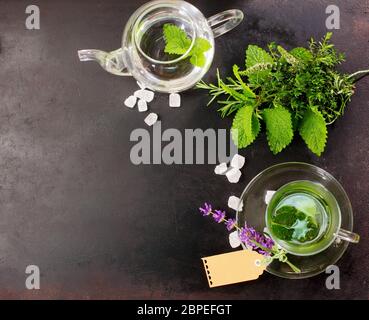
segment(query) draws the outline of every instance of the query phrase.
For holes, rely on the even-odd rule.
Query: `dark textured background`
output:
[[[32,31],[24,29],[25,9],[29,1],[0,0],[0,298],[172,298],[286,299],[368,299],[369,252],[368,248],[369,134],[368,118],[369,96],[369,78],[359,82],[356,93],[343,118],[330,128],[328,146],[322,158],[314,157],[297,137],[289,148],[276,157],[270,154],[264,136],[242,153],[248,159],[241,182],[235,186],[213,173],[214,165],[182,166],[135,166],[130,163],[129,152],[133,144],[129,142],[129,135],[135,128],[144,127],[144,115],[123,107],[122,101],[137,88],[133,78],[120,78],[104,72],[97,64],[79,63],[76,50],[83,48],[98,48],[109,50],[119,47],[122,29],[129,16],[144,1],[32,1],[41,8],[41,29]],[[256,281],[209,290],[200,257],[230,251],[225,229],[197,215],[197,207],[206,199],[223,208],[230,193],[240,194],[247,182],[263,168],[285,161],[304,161],[315,164],[331,172],[343,185],[352,200],[354,211],[354,230],[363,236],[360,245],[351,245],[338,264],[341,271],[341,290],[330,291],[325,288],[325,274],[304,280],[284,280],[266,274]],[[217,66],[226,74],[232,65],[244,62],[244,49],[250,42],[264,46],[272,40],[287,46],[305,45],[310,36],[321,37],[325,32],[325,8],[332,3],[339,5],[341,12],[341,30],[335,31],[333,39],[338,48],[346,52],[348,61],[342,65],[342,70],[349,72],[369,66],[369,2],[361,0],[351,1],[271,1],[228,1],[192,1],[207,16],[232,7],[245,11],[246,18],[236,31],[217,39],[215,59],[206,79],[212,80]],[[158,95],[150,108],[161,116],[163,128],[229,128],[230,120],[221,120],[214,108],[206,108],[207,96],[204,92],[189,91],[183,95],[182,109],[169,110],[166,95]],[[25,290],[25,267],[34,263],[41,268],[41,291]]]

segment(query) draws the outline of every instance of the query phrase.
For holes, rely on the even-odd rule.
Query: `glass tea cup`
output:
[[[184,1],[174,0],[155,0],[147,3],[135,11],[128,21],[123,32],[121,48],[109,53],[96,49],[78,50],[79,61],[96,61],[107,71],[113,74],[121,76],[132,76],[146,87],[155,91],[171,93],[183,91],[192,87],[203,77],[210,67],[214,56],[214,38],[220,36],[236,27],[243,19],[243,12],[235,9],[224,11],[206,19],[196,7]],[[169,55],[164,52],[165,43],[163,35],[163,28],[164,24],[173,24],[182,29],[191,40],[191,45],[185,53],[178,56]],[[204,38],[210,43],[211,47],[205,54],[205,61],[204,66],[198,67],[191,64],[189,60],[190,53],[195,43],[196,38]]]
[[[341,210],[333,194],[321,184],[305,180],[300,180],[287,183],[278,189],[273,195],[266,209],[265,221],[269,234],[275,242],[289,253],[299,256],[309,256],[317,254],[325,250],[338,238],[344,241],[355,243],[359,242],[360,237],[355,233],[341,229]],[[273,221],[273,216],[275,217],[279,214],[279,220]],[[295,215],[290,222],[291,212]],[[287,236],[292,237],[291,239],[282,239]],[[297,236],[301,239],[304,241],[298,241]]]

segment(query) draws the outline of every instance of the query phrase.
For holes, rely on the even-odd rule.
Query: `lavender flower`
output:
[[[235,219],[228,219],[226,222],[226,227],[228,231],[230,231],[236,226],[236,222]]]
[[[244,243],[250,248],[261,254],[266,256],[270,256],[272,260],[277,259],[280,261],[288,264],[294,272],[299,273],[302,271],[294,265],[290,262],[289,262],[285,251],[274,246],[274,241],[269,237],[257,232],[254,228],[246,226],[248,225],[246,223],[244,228],[239,228],[236,223],[235,219],[227,219],[225,211],[217,210],[213,210],[211,204],[206,203],[201,207],[199,209],[203,216],[207,216],[212,215],[213,219],[218,223],[224,222],[228,231],[230,231],[234,228],[239,229],[239,234],[240,240]]]
[[[211,214],[212,212],[212,206],[210,204],[206,203],[204,203],[204,206],[199,208],[200,212],[204,215],[202,216],[207,216]]]
[[[270,238],[263,235],[257,232],[254,228],[250,227],[248,227],[246,223],[245,227],[241,228],[240,235],[240,240],[250,247],[254,250],[261,254],[268,256],[271,255],[269,251],[264,250],[264,248],[267,249],[272,250],[272,249],[274,245],[274,241]]]
[[[215,210],[214,214],[213,212],[213,217],[216,222],[218,223],[222,222],[226,215],[225,211],[217,210]]]

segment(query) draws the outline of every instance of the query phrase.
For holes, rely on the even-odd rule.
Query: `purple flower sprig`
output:
[[[212,216],[215,222],[220,223],[224,223],[228,231],[235,229],[238,231],[240,240],[249,248],[263,255],[270,261],[276,259],[289,265],[293,271],[297,273],[302,272],[298,268],[288,261],[285,250],[279,248],[269,236],[260,233],[256,231],[253,227],[249,227],[246,223],[244,227],[238,227],[235,219],[227,218],[226,216],[226,212],[221,210],[213,210],[212,205],[205,202],[204,205],[198,209],[205,216]]]

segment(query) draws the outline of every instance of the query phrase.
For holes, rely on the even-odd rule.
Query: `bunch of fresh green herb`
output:
[[[173,24],[165,24],[163,27],[163,32],[164,38],[166,45],[164,51],[167,53],[177,55],[183,55],[190,49],[192,42],[191,38],[186,34],[186,32],[179,27]],[[208,40],[200,37],[197,37],[191,50],[188,55],[190,59],[191,64],[198,67],[204,67],[206,60],[206,58],[204,53],[211,49],[211,45]]]
[[[199,83],[196,87],[208,90],[212,97],[209,104],[216,100],[222,106],[219,110],[222,117],[235,113],[232,128],[232,136],[236,145],[240,148],[245,148],[255,140],[261,129],[261,121],[264,121],[269,147],[273,153],[277,154],[290,144],[297,131],[311,151],[319,156],[324,151],[327,139],[327,126],[331,124],[344,113],[344,109],[354,92],[354,84],[358,76],[368,74],[369,70],[358,71],[350,75],[341,74],[335,69],[344,59],[344,55],[336,52],[334,45],[329,42],[332,34],[328,33],[318,44],[312,38],[308,48],[298,47],[290,51],[272,42],[268,47],[269,53],[256,45],[249,45],[246,51],[245,69],[241,71],[237,65],[233,66],[233,76],[222,80],[218,72],[218,84]]]

